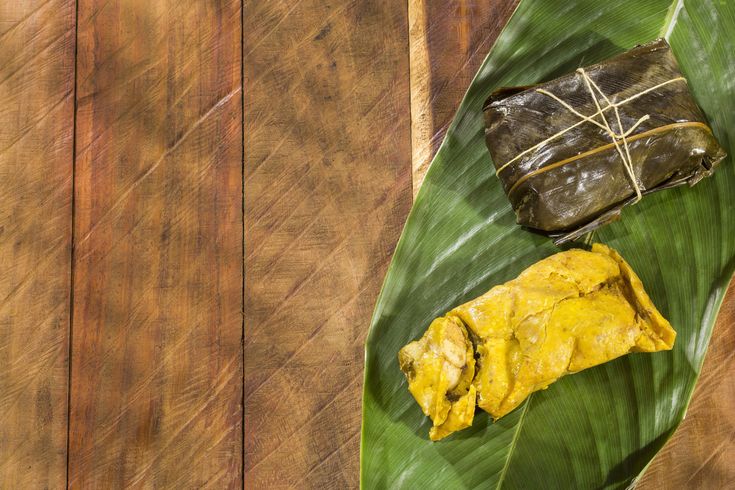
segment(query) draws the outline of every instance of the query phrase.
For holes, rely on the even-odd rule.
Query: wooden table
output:
[[[416,189],[467,84],[515,5],[509,0],[324,1],[252,0],[242,9],[240,0],[7,0],[0,9],[0,257],[0,488],[240,488],[353,488],[357,485],[363,343],[375,298]],[[735,392],[728,380],[735,366],[735,292],[729,291],[687,419],[644,477],[644,488],[715,487],[734,483]]]

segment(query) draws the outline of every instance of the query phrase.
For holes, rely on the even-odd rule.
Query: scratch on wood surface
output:
[[[140,70],[135,70],[134,67],[130,67],[127,76],[119,81],[119,85],[99,88],[97,90],[82,97],[77,99],[77,105],[82,106],[102,95],[109,90],[113,90],[118,92],[126,86],[139,79],[159,66],[165,61],[160,59],[152,63],[144,63],[144,68]],[[121,113],[114,119],[110,125],[104,128],[94,136],[92,143],[97,140],[109,130],[112,124],[116,122],[134,109],[137,105],[131,105],[128,109]],[[79,155],[88,148],[89,144],[76,154]],[[141,98],[138,103],[144,103],[147,99]],[[164,79],[158,78],[158,83],[162,83]]]
[[[268,210],[284,200],[291,197],[291,191],[295,189],[305,178],[309,177],[314,166],[310,166],[298,176],[286,189],[280,192],[278,197],[273,201],[269,203],[268,208],[263,210],[263,211],[252,224],[253,226],[257,226],[264,220],[270,217]],[[277,231],[298,209],[298,206],[293,206],[289,215],[280,220],[273,230]],[[323,184],[320,182],[310,190],[310,194],[315,193],[320,190],[319,187]],[[249,215],[257,214],[251,208]]]
[[[136,219],[132,226],[130,226],[126,232],[107,249],[100,253],[99,249],[90,248],[85,252],[77,256],[76,261],[82,261],[87,260],[91,255],[96,254],[95,261],[98,262],[106,257],[118,247],[125,243],[124,239],[128,237],[136,231],[140,224],[144,222],[146,213],[144,213]]]
[[[0,415],[0,422],[6,423],[9,416],[13,414],[12,408],[20,401],[20,395],[26,390],[31,389],[40,376],[54,365],[60,354],[64,353],[66,349],[66,344],[61,342],[57,342],[41,353],[34,352],[33,361],[25,366],[26,370],[20,374],[19,386],[8,385],[0,398],[4,412]],[[17,373],[8,372],[7,376],[12,379],[10,375]]]
[[[109,66],[111,62],[116,60],[119,54],[136,46],[128,38],[125,43],[110,52],[105,54],[103,58],[94,60],[96,70],[110,69],[114,67]],[[79,87],[85,87],[90,80],[95,76],[91,74],[76,82]],[[87,94],[79,100],[84,100],[92,94]],[[104,93],[102,91],[95,92],[98,94]],[[84,24],[88,24],[88,22],[84,22]]]
[[[204,490],[212,488],[216,488],[220,489],[222,486],[221,480],[226,476],[229,470],[228,468],[221,468],[218,472],[213,475],[204,485],[201,490]]]
[[[306,34],[300,37],[296,43],[291,43],[288,48],[280,52],[281,58],[288,62],[293,64],[293,69],[298,71],[302,76],[297,81],[303,82],[304,69],[299,62],[301,61],[299,54],[309,47],[312,42],[311,36],[319,32],[320,27],[314,27]],[[354,0],[348,0],[341,6],[335,10],[325,18],[320,20],[321,23],[330,21],[336,17],[344,14],[346,10],[355,8],[356,4]],[[255,79],[250,80],[246,80],[246,85],[251,86],[259,83],[278,66],[274,64],[262,71]],[[301,83],[291,83],[288,90],[283,95],[292,95],[299,87]],[[358,83],[366,82],[366,79],[359,79]],[[353,66],[354,71],[358,72],[358,67]],[[350,96],[351,92],[342,97],[342,98]],[[350,57],[349,62],[354,62]],[[353,87],[357,84],[352,84]]]
[[[319,41],[321,39],[314,39],[322,30],[325,24],[330,24],[334,19],[343,14],[346,10],[355,8],[355,0],[347,0],[338,7],[334,9],[330,9],[330,13],[324,17],[316,24],[309,29],[300,34],[296,42],[291,44],[287,50],[281,53],[284,56],[289,56],[309,45],[315,41]],[[258,43],[245,53],[244,58],[248,58],[265,39],[276,32],[276,28],[269,31],[259,39]],[[281,18],[278,25],[288,20],[287,17],[292,14],[293,9],[299,5],[297,1]],[[298,63],[293,68],[298,69],[302,68]],[[270,71],[265,71],[262,75],[270,73]]]
[[[97,358],[91,357],[85,360],[82,353],[77,357],[82,357],[79,368],[84,370],[91,369],[97,370],[101,368],[100,363],[104,360],[109,358],[111,354],[124,346],[129,330],[135,324],[143,324],[155,313],[151,311],[140,317],[137,316],[138,312],[146,305],[147,296],[155,285],[149,284],[141,291],[137,301],[129,310],[127,322],[123,323],[117,332],[115,337],[110,339],[110,346],[101,351],[101,355]]]
[[[324,361],[323,367],[318,374],[314,376],[314,379],[321,379],[325,372],[332,367],[338,356],[336,353],[332,353],[329,357],[329,359]],[[273,410],[280,408],[283,403],[287,403],[290,401],[285,397],[279,397],[277,401],[273,405]],[[248,428],[256,433],[263,425],[267,420],[267,418],[263,417],[259,419],[260,424],[252,426]],[[319,410],[320,412],[334,401],[334,398],[330,398],[323,407]],[[293,432],[298,432],[298,429]]]
[[[73,28],[70,28],[53,39],[44,46],[35,51],[32,55],[24,58],[20,66],[17,67],[1,79],[0,80],[0,85],[4,85],[8,80],[12,78],[28,65],[44,54],[46,54],[46,51],[53,47],[59,42],[73,33]]]
[[[241,374],[240,366],[235,366],[235,370],[230,368],[240,359],[233,358],[228,363],[220,372],[219,377],[226,372],[228,373],[227,377],[217,381],[215,385],[207,391],[204,401],[196,405],[198,408],[174,431],[163,445],[150,459],[147,464],[143,465],[131,479],[129,485],[131,488],[143,480],[149,470],[160,459],[168,455],[167,449],[184,430],[203,413],[207,410],[212,402],[217,401],[217,397],[228,385],[233,378]],[[180,461],[179,464],[193,464],[197,461]],[[230,426],[225,432],[225,436],[230,434],[234,427]],[[199,458],[204,457],[207,453],[203,451],[198,453]],[[200,440],[200,444],[204,441]]]
[[[365,287],[363,287],[348,298],[348,300],[338,307],[338,309],[323,322],[319,324],[299,347],[288,356],[285,360],[280,362],[277,368],[255,387],[246,394],[245,402],[246,402],[260,389],[268,383],[278,372],[287,367],[290,362],[300,353],[316,338],[319,333],[333,318],[342,313],[342,310],[347,307],[357,298],[364,293]]]
[[[688,484],[702,471],[708,466],[709,466],[714,457],[718,456],[722,451],[726,444],[731,444],[733,439],[735,438],[735,430],[733,430],[714,448],[709,456],[694,470],[689,478],[685,483]]]
[[[68,99],[74,94],[70,91],[69,91],[60,98],[57,102],[52,103],[49,109],[43,112],[40,116],[36,118],[25,128],[20,132],[18,136],[11,141],[10,144],[0,150],[0,156],[12,148],[18,143],[22,141],[25,137],[32,133],[33,130],[52,113],[59,108],[64,109],[64,102],[68,103]]]
[[[25,350],[17,358],[13,359],[9,356],[10,362],[5,368],[3,375],[10,379],[14,379],[13,373],[17,369],[21,369],[24,371],[18,374],[21,380],[31,375],[27,367],[42,363],[41,361],[48,359],[53,351],[58,348],[58,343],[50,342],[50,347],[41,354],[29,348]],[[50,311],[36,323],[32,327],[32,331],[39,332],[44,323],[55,316],[59,311],[65,307],[64,302],[60,302],[50,310]],[[0,350],[9,347],[6,337],[0,340]],[[0,399],[4,399],[11,389],[8,389],[0,394]],[[0,414],[0,422],[7,413],[7,412]]]
[[[325,409],[330,407],[337,399],[338,395],[342,393],[353,385],[355,380],[361,379],[363,373],[358,373],[350,382],[337,392],[334,396],[330,395],[328,403],[320,408],[317,412],[304,422],[299,424],[297,428],[292,432],[282,437],[279,442],[278,445],[271,450],[254,463],[253,465],[248,468],[248,471],[252,471],[257,467],[266,461],[272,456],[285,444],[291,441],[293,436],[299,432],[305,429],[306,425],[304,424],[312,418],[322,413]]]
[[[279,19],[274,26],[270,28],[267,32],[260,36],[259,40],[252,46],[250,47],[248,51],[243,54],[243,58],[246,58],[250,55],[265,41],[274,33],[276,32],[278,28],[282,23],[286,21],[293,11],[299,6],[300,2],[293,2],[291,6],[284,12],[281,15]],[[274,6],[273,10],[278,10]]]
[[[343,447],[341,446],[346,444],[360,434],[362,432],[359,430],[354,430],[349,436],[341,445],[334,448],[325,455],[321,457],[319,462],[312,466],[302,478],[292,485],[292,488],[299,488],[299,484],[307,479],[315,470],[319,468],[323,465]]]
[[[299,240],[311,231],[312,227],[317,220],[321,219],[326,208],[322,207],[314,214],[310,221],[306,222],[303,227],[303,230],[291,240],[284,251],[286,252],[299,245]],[[268,240],[263,240],[258,247],[252,247],[250,252],[246,255],[246,259],[257,256],[260,250],[268,246]],[[282,225],[286,223],[299,208],[295,206],[290,214],[282,219],[272,228],[274,232],[273,235],[280,230]],[[275,258],[275,261],[270,263],[270,267],[278,264],[281,259],[286,255],[281,254]],[[255,224],[259,224],[260,220],[257,220]]]
[[[110,5],[113,1],[117,2],[119,0],[106,0],[100,5],[95,8],[90,16],[85,19],[86,23],[92,23],[96,18],[99,14],[101,14],[104,9]]]
[[[36,14],[40,13],[45,7],[51,4],[55,0],[45,0],[39,5],[35,7],[28,12],[21,18],[16,22],[7,30],[0,34],[0,41],[2,41],[5,37],[8,34],[24,24],[27,20]],[[64,0],[60,0],[60,4],[64,2]]]
[[[706,386],[715,385],[721,383],[723,378],[733,373],[728,373],[727,370],[732,370],[732,362],[735,358],[735,351],[730,351],[726,356],[721,359],[718,359],[718,364],[709,370],[703,370],[697,384],[698,388]]]
[[[126,401],[118,408],[118,412],[113,419],[107,422],[103,422],[97,435],[94,445],[78,455],[82,463],[95,456],[96,447],[110,437],[119,426],[118,425],[127,412],[143,395],[147,394],[148,385],[165,369],[170,365],[172,359],[176,356],[181,355],[180,347],[189,340],[195,329],[189,329],[174,345],[169,347],[164,358],[160,360],[151,372],[144,379],[137,383],[136,387],[131,394],[126,396]],[[127,327],[120,332],[117,338],[121,340],[125,338],[128,332]],[[110,348],[107,352],[111,352],[114,349]],[[129,322],[128,326],[133,323]]]
[[[273,144],[268,154],[257,163],[253,166],[247,170],[247,174],[245,180],[246,185],[255,175],[259,169],[264,168],[266,163],[275,155],[277,155],[284,143],[286,143],[291,135],[286,133],[281,136],[278,141]]]
[[[2,400],[3,414],[0,418],[0,422],[7,423],[7,418],[15,413],[13,410],[20,401],[23,390],[32,389],[42,376],[52,369],[58,359],[62,354],[66,354],[67,346],[65,342],[59,343],[51,348],[47,357],[41,356],[35,360],[35,365],[29,368],[28,372],[23,375],[27,381],[24,387],[13,394],[12,401],[8,404],[6,400]],[[16,462],[16,457],[21,449],[25,447],[27,442],[34,440],[26,435],[18,446],[9,454],[3,453],[3,459],[0,463],[0,470],[4,469],[11,463]],[[28,407],[22,407],[23,411],[27,411]],[[8,394],[7,391],[4,395]]]
[[[100,224],[104,223],[113,210],[125,201],[134,189],[139,185],[159,167],[166,159],[170,155],[177,150],[182,143],[191,134],[209,117],[228,102],[234,95],[240,92],[240,86],[232,91],[217,102],[204,114],[197,120],[168,148],[163,152],[159,158],[144,171],[126,188],[106,211],[90,226],[88,232],[77,242],[80,245],[87,241]]]
[[[324,257],[322,262],[318,265],[316,265],[308,275],[297,283],[296,286],[286,293],[269,313],[266,317],[266,319],[270,319],[280,312],[285,305],[298,293],[306,288],[314,277],[330,265],[329,260],[333,258],[336,254],[342,251],[342,247],[349,241],[349,237],[344,238],[333,247],[329,254]]]
[[[116,124],[138,108],[138,106],[145,103],[146,99],[141,97],[137,101],[126,109],[115,116],[113,120],[108,123],[102,128],[95,132],[89,143],[77,151],[77,160],[80,160],[82,156],[95,146],[95,144],[99,141],[105,142],[105,139],[110,131],[118,125]],[[86,96],[79,98],[77,102],[79,106],[94,100],[94,98],[104,93],[104,91],[96,91]]]
[[[305,278],[301,278],[294,288],[287,292],[280,299],[273,310],[267,314],[266,319],[270,319],[276,315],[292,298],[306,287],[318,273],[325,269],[329,264],[329,260],[334,257],[337,253],[341,252],[343,247],[353,238],[349,235],[346,235],[338,242],[332,246],[330,251],[327,255],[322,257],[319,263]],[[363,218],[365,219],[380,213],[384,206],[392,205],[394,201],[390,198],[402,187],[400,179],[396,184],[390,188],[391,190],[384,200]],[[266,275],[271,274],[273,269],[271,266],[266,273]],[[359,292],[351,297],[351,300],[355,298]]]
[[[45,252],[35,268],[29,271],[21,278],[14,281],[14,285],[11,289],[0,302],[0,311],[4,310],[17,295],[25,290],[24,288],[30,284],[32,284],[34,280],[38,280],[38,273],[45,270],[49,265],[54,264],[53,260],[59,258],[52,253],[68,245],[68,241],[63,237],[59,239]]]

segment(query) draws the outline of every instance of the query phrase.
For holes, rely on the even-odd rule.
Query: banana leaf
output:
[[[595,238],[619,251],[637,271],[653,301],[679,333],[674,350],[653,354],[633,354],[557,381],[547,390],[533,394],[521,407],[495,423],[479,410],[472,427],[434,444],[426,438],[430,424],[409,393],[396,359],[400,347],[421,335],[434,317],[514,277],[533,262],[558,251],[549,239],[521,230],[496,177],[483,140],[482,102],[498,87],[533,84],[556,77],[661,36],[667,37],[695,96],[727,154],[735,155],[735,2],[728,0],[566,0],[522,0],[474,79],[427,174],[401,236],[376,305],[366,345],[360,480],[362,488],[625,488],[636,480],[683,419],[703,362],[716,316],[735,266],[735,168],[729,156],[712,177],[692,188],[678,188],[655,194],[623,212],[622,220],[600,230]]]

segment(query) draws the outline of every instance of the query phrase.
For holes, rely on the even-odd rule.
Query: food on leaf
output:
[[[652,303],[636,274],[617,252],[601,244],[594,244],[591,251],[574,249],[558,253],[536,263],[524,271],[515,279],[493,288],[485,294],[454,309],[433,321],[422,338],[406,345],[399,351],[399,366],[408,379],[409,390],[423,410],[434,422],[429,437],[435,441],[472,424],[475,402],[496,420],[515,409],[534,391],[545,389],[562,376],[601,364],[631,352],[653,352],[672,349],[676,333]]]

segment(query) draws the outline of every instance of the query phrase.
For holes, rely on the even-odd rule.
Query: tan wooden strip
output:
[[[77,149],[75,189],[75,257],[71,378],[69,480],[70,488],[236,488],[241,485],[242,395],[242,245],[241,16],[239,0],[210,2],[170,0],[79,0]]]
[[[354,488],[358,485],[363,346],[374,304],[389,260],[411,203],[410,118],[407,9],[405,2],[385,1],[256,0],[246,3],[244,19],[246,259],[245,334],[245,488]]]
[[[69,321],[72,170],[73,166],[74,44],[75,11],[73,0],[14,0],[0,3],[0,174],[0,489],[64,488],[66,481],[68,343]]]
[[[434,122],[432,108],[430,79],[432,74],[428,48],[428,34],[426,14],[426,0],[409,0],[408,13],[409,17],[410,71],[412,167],[413,178],[412,189],[414,199],[417,194],[434,153],[432,138]]]

